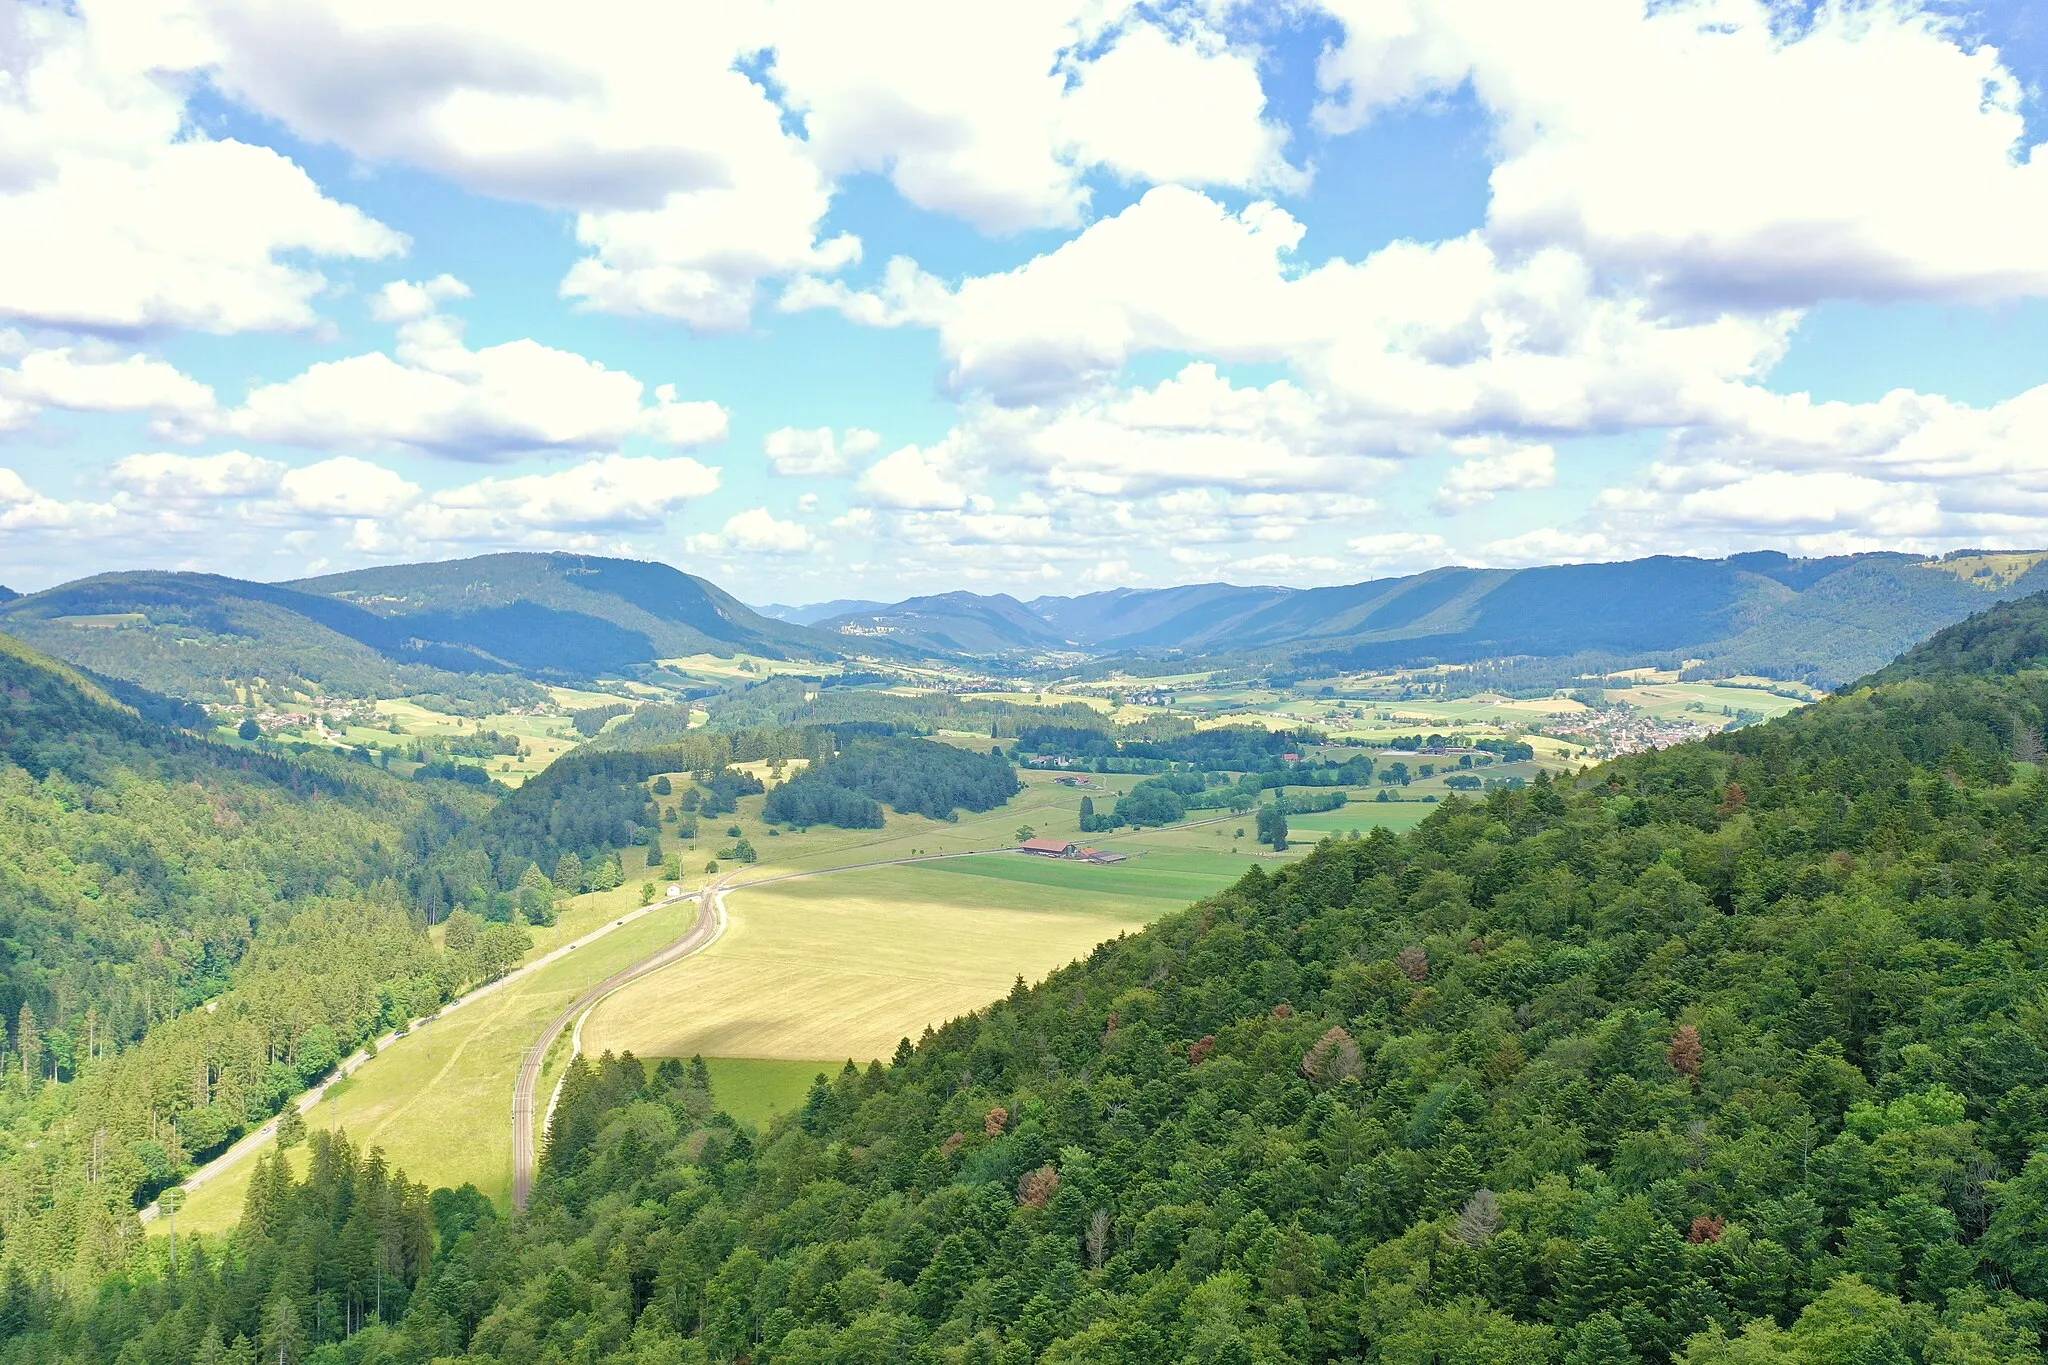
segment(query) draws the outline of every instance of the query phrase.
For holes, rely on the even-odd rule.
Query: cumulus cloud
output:
[[[437,313],[442,302],[472,297],[471,291],[466,284],[452,275],[445,273],[427,281],[419,282],[400,279],[389,282],[372,297],[371,314],[380,321],[398,323],[418,320]]]
[[[406,239],[355,208],[330,198],[290,159],[268,148],[210,136],[185,118],[183,84],[176,74],[196,57],[184,26],[143,9],[116,22],[56,6],[19,6],[8,15],[11,78],[0,104],[0,256],[36,267],[0,272],[0,317],[83,331],[124,333],[172,327],[217,332],[306,328],[316,321],[310,302],[327,284],[304,258],[376,258],[402,251]]]
[[[1582,430],[1688,421],[1717,410],[1782,355],[1796,317],[1786,313],[1665,318],[1638,296],[1606,289],[1582,259],[1565,250],[1540,250],[1507,260],[1476,234],[1434,244],[1397,242],[1356,263],[1337,258],[1304,273],[1292,265],[1303,224],[1273,204],[1256,203],[1236,213],[1196,191],[1166,186],[1015,270],[970,278],[949,290],[906,266],[885,276],[881,294],[805,288],[791,293],[790,306],[834,306],[860,321],[934,326],[957,389],[983,391],[998,403],[1018,407],[1100,389],[1138,355],[1189,351],[1229,362],[1289,364],[1329,412],[1436,433],[1497,429]]]
[[[19,426],[45,407],[85,412],[153,414],[164,431],[181,430],[210,419],[218,407],[213,390],[164,361],[142,354],[121,354],[103,345],[39,348],[20,355],[13,370],[0,368],[0,426]]]
[[[856,491],[883,507],[920,510],[957,510],[967,504],[967,492],[958,480],[949,455],[944,450],[929,450],[907,444],[878,461],[863,474]]]
[[[275,491],[288,468],[281,463],[236,450],[203,457],[164,452],[129,455],[113,463],[109,481],[119,490],[145,500],[175,503],[187,503],[254,496]]]
[[[455,460],[489,463],[510,460],[526,454],[616,449],[634,435],[646,435],[672,445],[700,445],[724,437],[728,423],[717,403],[677,402],[672,386],[657,390],[655,405],[645,405],[641,380],[578,354],[524,339],[471,350],[464,342],[462,324],[438,313],[402,323],[394,354],[370,353],[315,365],[293,379],[258,387],[219,424],[235,436],[315,447],[408,448]]]
[[[693,553],[717,555],[735,553],[788,554],[809,550],[814,543],[809,530],[797,522],[776,518],[766,507],[755,507],[730,516],[719,533],[694,535],[686,539],[686,547]]]
[[[550,473],[487,479],[436,494],[412,513],[412,528],[427,539],[516,539],[521,529],[609,529],[658,526],[683,505],[711,494],[720,486],[720,471],[688,457],[657,458],[608,455]]]
[[[421,488],[384,466],[350,456],[340,456],[286,472],[279,481],[278,491],[285,504],[296,511],[325,516],[348,517],[390,516],[415,503]]]
[[[810,429],[785,427],[770,432],[764,440],[764,451],[772,473],[784,477],[830,477],[844,475],[850,471],[852,461],[872,454],[880,447],[879,433],[859,428],[849,428],[836,435],[830,427]]]
[[[112,521],[117,512],[111,504],[82,501],[67,502],[53,499],[35,490],[14,470],[0,466],[0,531],[90,531]]]
[[[1550,445],[1519,446],[1482,438],[1454,443],[1453,449],[1471,456],[1449,471],[1435,498],[1439,511],[1464,511],[1489,503],[1497,494],[1506,491],[1548,488],[1556,482],[1556,454]]]
[[[1769,307],[1808,304],[1827,297],[1989,299],[2048,293],[2048,157],[2027,142],[2021,85],[1993,48],[1967,42],[1944,12],[1908,4],[1825,4],[1796,19],[1766,0],[1692,0],[1656,5],[1535,6],[1500,0],[1323,0],[1345,27],[1345,41],[1325,52],[1317,74],[1328,96],[1318,115],[1327,130],[1349,130],[1390,106],[1468,86],[1496,120],[1499,159],[1491,176],[1490,235],[1504,242],[1571,246],[1604,265],[1642,271],[1657,290],[1691,300]]]

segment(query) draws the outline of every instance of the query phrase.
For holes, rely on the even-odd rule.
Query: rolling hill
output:
[[[1991,575],[1971,572],[1972,551],[1940,561],[1888,553],[1797,560],[1776,552],[1754,552],[1717,560],[1664,556],[1610,564],[1557,565],[1515,570],[1448,567],[1408,576],[1313,589],[1205,584],[1154,590],[1126,589],[1029,601],[954,592],[818,621],[820,628],[877,635],[913,646],[985,654],[1024,654],[1055,650],[1259,657],[1307,668],[1356,669],[1517,656],[1600,654],[1621,658],[1678,653],[1703,658],[1714,672],[1764,672],[1833,686],[1870,670],[1928,634],[1986,605],[2048,585],[2039,555]]]
[[[579,679],[685,654],[745,651],[775,657],[838,657],[846,639],[763,618],[712,584],[665,565],[576,555],[506,554],[440,563],[394,566],[278,584],[262,584],[201,573],[131,572],[100,575],[0,604],[0,628],[103,677],[129,681],[168,695],[212,701],[235,701],[238,684],[259,678],[272,690],[360,696],[436,693],[479,704],[537,700],[529,679]]]

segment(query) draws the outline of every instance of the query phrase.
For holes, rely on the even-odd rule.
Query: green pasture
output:
[[[717,1108],[756,1128],[765,1128],[774,1119],[800,1108],[815,1078],[822,1074],[828,1079],[839,1073],[846,1059],[831,1061],[706,1057],[705,1062],[711,1081],[711,1095]]]

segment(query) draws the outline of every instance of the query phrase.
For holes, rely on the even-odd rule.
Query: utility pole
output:
[[[159,1193],[157,1202],[159,1207],[166,1216],[169,1230],[169,1243],[171,1268],[174,1275],[177,1267],[175,1229],[175,1215],[184,1202],[185,1191],[181,1187],[173,1186]]]

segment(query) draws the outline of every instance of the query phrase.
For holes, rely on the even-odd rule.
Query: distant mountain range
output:
[[[1875,668],[1924,637],[1984,606],[2048,587],[2047,556],[1998,555],[1995,573],[1972,551],[1938,560],[1890,552],[1799,560],[1771,551],[1714,560],[1662,556],[1620,563],[1548,566],[1521,570],[1449,568],[1343,586],[1307,589],[1213,583],[1153,590],[1130,589],[1032,599],[956,592],[825,614],[831,604],[791,611],[819,628],[942,654],[996,655],[1059,652],[1262,656],[1306,668],[1352,669],[1523,656],[1687,654],[1732,671],[1761,671],[1834,685]]]
[[[755,610],[764,617],[793,624],[808,626],[825,619],[888,609],[890,603],[858,599],[838,599],[832,601],[800,606],[771,603],[757,606]]]
[[[951,592],[886,604],[849,600],[755,611],[710,582],[660,563],[566,554],[521,553],[377,568],[270,585],[198,573],[120,572],[0,601],[0,629],[84,670],[133,706],[167,698],[220,702],[312,692],[351,696],[441,695],[476,710],[539,699],[533,683],[617,676],[662,659],[705,653],[833,662],[851,657],[956,660],[1010,666],[1051,655],[1199,658],[1302,673],[1507,658],[1580,659],[1702,658],[1717,672],[1761,672],[1831,686],[1862,675],[1972,611],[2048,587],[2048,555],[1956,553],[1937,562],[1895,553],[1798,560],[1766,552],[1715,560],[1673,557],[1516,570],[1455,568],[1320,589],[1214,584],[1033,598]]]
[[[196,573],[128,572],[101,575],[0,603],[0,628],[100,676],[132,682],[166,695],[216,701],[236,699],[230,681],[258,678],[296,688],[359,696],[434,692],[514,696],[523,679],[580,679],[620,672],[661,658],[742,651],[778,658],[839,658],[850,640],[763,617],[707,581],[662,564],[563,554],[502,554],[432,564],[391,566],[272,585]]]

